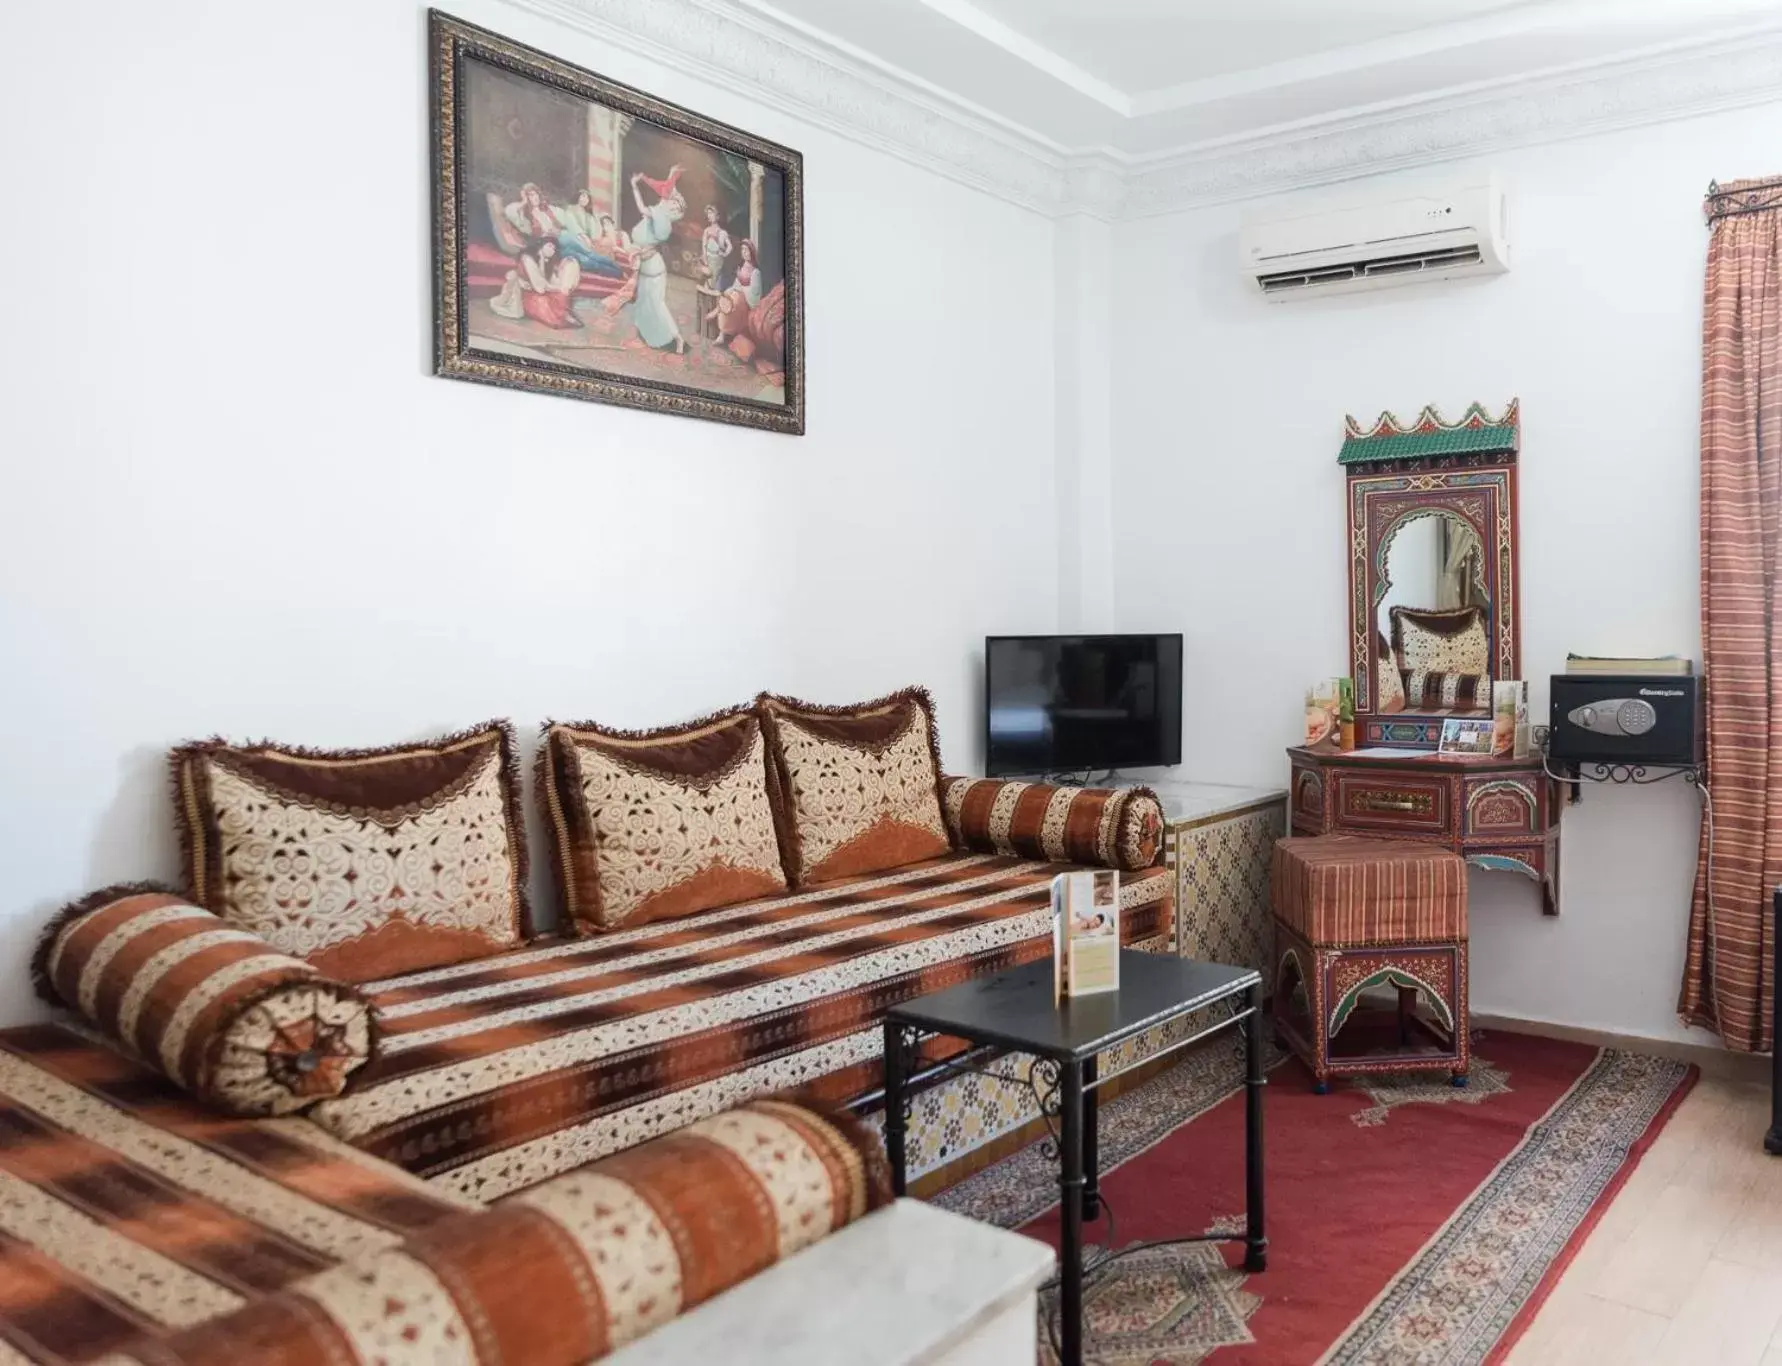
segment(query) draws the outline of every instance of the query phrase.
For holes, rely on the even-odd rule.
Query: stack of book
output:
[[[1568,654],[1565,672],[1569,675],[1617,676],[1634,675],[1669,677],[1688,676],[1693,674],[1693,661],[1675,656],[1653,657],[1599,657]]]

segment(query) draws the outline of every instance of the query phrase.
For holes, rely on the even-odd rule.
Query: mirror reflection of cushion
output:
[[[1395,606],[1391,609],[1392,649],[1403,672],[1435,672],[1482,676],[1490,673],[1490,646],[1483,607],[1477,606],[1440,610]]]
[[[1482,711],[1488,709],[1491,701],[1492,681],[1489,676],[1438,671],[1409,670],[1403,674],[1402,681],[1406,705],[1414,709],[1428,711],[1441,710]]]
[[[1397,660],[1391,646],[1382,633],[1376,639],[1375,664],[1377,676],[1377,710],[1383,714],[1394,714],[1404,711],[1407,706],[1403,680]]]

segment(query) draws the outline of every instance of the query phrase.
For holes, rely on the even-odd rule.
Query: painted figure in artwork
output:
[[[578,193],[575,204],[568,206],[553,206],[551,211],[560,229],[556,235],[557,247],[562,256],[575,260],[582,269],[613,278],[620,278],[625,274],[623,265],[601,247],[602,223],[611,221],[609,217],[594,213],[591,191],[584,189]]]
[[[512,319],[527,317],[554,328],[579,328],[585,325],[574,309],[574,296],[581,277],[581,267],[573,257],[559,256],[554,239],[546,239],[538,244],[535,250],[521,255],[516,269],[508,272],[503,289],[489,304],[497,315]]]
[[[755,242],[746,238],[740,242],[740,261],[730,287],[723,291],[714,307],[705,314],[705,321],[715,324],[719,342],[744,358],[754,353],[754,345],[748,335],[751,316],[762,302],[762,278],[756,259]]]
[[[632,316],[640,340],[650,347],[684,353],[687,346],[667,301],[668,267],[661,248],[671,240],[675,224],[686,215],[686,197],[675,187],[683,168],[675,164],[664,179],[651,179],[639,172],[630,177],[633,196],[641,217],[631,234],[633,245],[639,253]],[[654,203],[645,203],[645,186],[656,196]]]
[[[719,211],[716,205],[708,204],[705,209],[706,226],[702,235],[702,249],[707,275],[711,288],[718,289],[724,264],[734,248],[731,239],[719,220]]]
[[[730,291],[740,293],[744,302],[751,308],[760,304],[762,295],[762,281],[757,259],[757,251],[754,241],[744,238],[740,245],[740,260]]]
[[[595,243],[596,249],[605,254],[621,261],[632,253],[633,247],[628,235],[618,228],[612,215],[604,213],[598,216],[599,230]]]
[[[530,182],[522,186],[519,199],[507,205],[504,211],[506,219],[526,238],[554,238],[559,231],[557,220],[538,185]]]

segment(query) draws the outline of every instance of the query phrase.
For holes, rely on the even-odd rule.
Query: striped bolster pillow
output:
[[[1450,709],[1475,710],[1489,707],[1492,693],[1491,678],[1482,675],[1432,671],[1406,671],[1403,675],[1407,706],[1413,709]]]
[[[1157,796],[1147,788],[1076,787],[1005,780],[942,777],[943,811],[954,847],[1040,859],[1136,870],[1158,863],[1162,850],[1163,811]]]
[[[342,1091],[350,1074],[370,1058],[376,1042],[372,1006],[354,989],[326,978],[308,963],[274,951],[262,938],[235,928],[155,883],[105,888],[60,911],[39,942],[32,968],[40,996],[76,1011],[116,1045],[150,1063],[199,1098],[237,1115],[285,1114]]]
[[[788,1103],[763,1100],[725,1112],[508,1197],[489,1210],[447,1218],[395,1248],[309,1277],[231,1314],[160,1338],[105,1360],[156,1366],[234,1366],[275,1350],[278,1362],[363,1366],[524,1363],[528,1366],[566,1366],[598,1359],[890,1200],[888,1170],[876,1139],[864,1129]]]

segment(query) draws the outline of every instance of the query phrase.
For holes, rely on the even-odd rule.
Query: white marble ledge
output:
[[[1163,805],[1166,819],[1171,824],[1212,819],[1272,801],[1284,801],[1288,795],[1286,789],[1264,788],[1163,779],[1148,779],[1143,782],[1156,792]]]
[[[773,1366],[901,1366],[934,1360],[1032,1292],[1054,1269],[1053,1249],[1033,1239],[962,1217],[911,1199],[902,1199],[843,1229],[642,1338],[608,1358],[614,1366],[681,1366],[693,1362],[723,1362],[730,1366],[772,1362]]]

